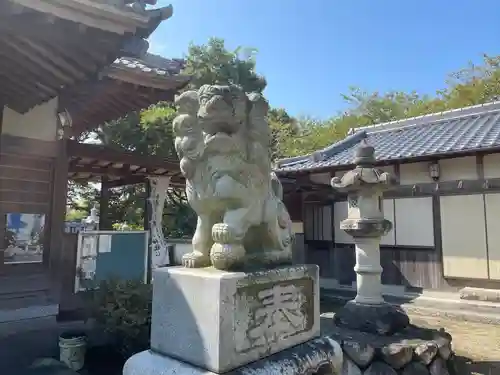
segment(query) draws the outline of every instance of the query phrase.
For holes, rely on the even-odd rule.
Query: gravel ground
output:
[[[487,321],[480,322],[474,317],[473,321],[468,321],[465,315],[455,314],[452,312],[443,312],[435,311],[430,313],[428,309],[422,309],[414,308],[409,311],[409,315],[412,323],[418,325],[428,328],[443,328],[449,332],[453,338],[453,349],[459,358],[459,375],[500,375],[500,324],[497,323],[498,319],[494,319],[488,323]],[[341,305],[323,301],[321,311],[331,318],[330,313],[334,313]]]
[[[462,321],[436,316],[427,316],[415,314],[411,314],[412,323],[431,328],[444,328],[453,336],[453,347],[457,355],[461,357],[461,368],[465,375],[468,370],[471,374],[478,375],[500,375],[500,325],[487,324],[483,323]]]

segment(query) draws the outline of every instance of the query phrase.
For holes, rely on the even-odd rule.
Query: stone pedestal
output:
[[[319,268],[315,265],[294,266],[249,273],[220,271],[212,268],[192,269],[177,267],[156,269],[154,273],[151,345],[151,350],[157,353],[215,373],[223,373],[313,339],[319,335]]]
[[[340,375],[344,358],[341,345],[327,336],[323,336],[285,350],[225,373],[227,375],[266,375],[275,374],[298,375],[325,374]],[[144,351],[130,358],[126,363],[123,370],[123,375],[215,375],[216,373],[207,370],[152,351]]]

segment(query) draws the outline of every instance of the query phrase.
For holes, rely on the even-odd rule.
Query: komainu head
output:
[[[222,132],[229,134],[233,134],[241,130],[244,125],[249,108],[249,101],[246,95],[240,86],[234,85],[227,86],[211,85],[204,85],[198,90],[199,102],[198,118],[201,127],[205,133],[211,134]]]

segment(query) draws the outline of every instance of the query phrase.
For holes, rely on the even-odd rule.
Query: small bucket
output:
[[[67,332],[60,335],[59,339],[60,357],[60,361],[65,364],[74,371],[78,371],[82,369],[84,365],[85,361],[85,357],[87,346],[87,337],[84,333],[80,332]]]

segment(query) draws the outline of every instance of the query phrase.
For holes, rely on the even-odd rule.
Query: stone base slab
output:
[[[312,374],[321,371],[321,373],[339,375],[341,371],[343,360],[341,345],[328,337],[324,336],[280,352],[271,356],[238,368],[226,373],[228,375],[263,375],[276,374],[299,375]],[[124,364],[123,375],[208,375],[215,373],[151,351],[144,351],[133,356]]]
[[[489,302],[500,303],[500,290],[479,288],[465,287],[459,291],[460,299],[464,300]]]
[[[385,303],[377,305],[362,304],[350,301],[335,314],[335,322],[337,326],[359,331],[383,335],[390,335],[403,330],[409,325],[409,318],[405,311],[399,307]]]
[[[310,340],[319,336],[320,313],[319,308],[319,268],[315,265],[299,265],[247,273],[222,271],[211,268],[191,269],[180,267],[159,268],[153,272],[153,298],[151,340],[151,349],[158,353],[216,373],[223,373]]]

